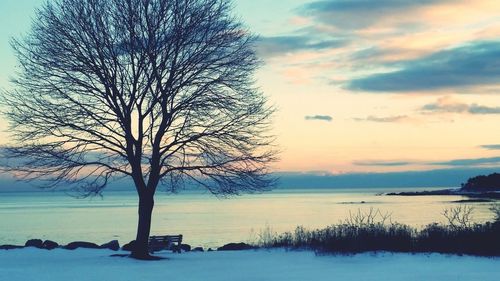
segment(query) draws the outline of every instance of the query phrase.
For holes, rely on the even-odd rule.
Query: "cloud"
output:
[[[457,159],[448,161],[440,162],[432,162],[431,164],[435,165],[452,166],[470,166],[489,165],[493,165],[500,164],[500,157],[488,157],[490,158],[486,158],[464,159]]]
[[[480,146],[481,148],[489,150],[500,150],[500,144],[495,144],[493,145],[484,145]]]
[[[407,166],[413,164],[412,162],[404,161],[384,161],[374,160],[370,160],[368,161],[357,161],[353,162],[354,165],[361,166],[377,166],[390,167]]]
[[[500,107],[493,107],[481,106],[476,104],[472,104],[469,108],[468,112],[472,114],[500,114]]]
[[[439,98],[436,102],[424,105],[421,109],[422,110],[426,112],[441,113],[463,113],[468,111],[469,106],[466,104],[458,102],[454,100],[450,97],[441,97],[443,98]]]
[[[483,174],[490,174],[499,171],[495,168],[472,168],[456,167],[449,169],[441,169],[425,171],[412,171],[398,172],[376,173],[360,173],[332,174],[327,172],[323,173],[305,173],[283,172],[275,174],[280,178],[279,183],[280,188],[292,188],[303,189],[304,187],[313,188],[377,188],[426,187],[451,187],[453,186],[460,187],[460,184],[466,182],[468,178]]]
[[[315,115],[313,116],[305,116],[305,120],[312,121],[324,121],[331,122],[333,119],[333,117],[328,115]]]
[[[293,36],[286,36],[264,37],[259,38],[257,48],[258,53],[262,57],[270,57],[284,55],[290,53],[301,51],[314,50],[316,51],[342,47],[346,45],[346,40],[338,39],[327,40],[314,38],[314,36],[295,35]]]
[[[399,122],[407,120],[409,117],[405,115],[393,116],[380,117],[369,115],[371,116],[369,116],[365,118],[354,118],[355,121],[360,121],[360,122],[364,121],[373,122],[384,123],[388,123]]]
[[[450,97],[442,97],[434,103],[427,104],[422,107],[421,110],[428,113],[467,113],[477,115],[500,114],[500,107],[492,107],[475,104],[467,104],[456,101]]]
[[[498,11],[500,4],[492,0],[464,1],[444,0],[312,0],[294,9],[294,22],[299,22],[291,36],[265,37],[260,48],[263,58],[282,55],[291,52],[304,51],[292,59],[293,63],[318,80],[328,81],[337,88],[340,83],[349,90],[364,92],[402,93],[407,92],[418,93],[461,89],[469,93],[473,87],[475,93],[484,90],[483,85],[500,85],[498,65],[495,61],[500,61],[500,44],[487,40],[500,40],[500,23],[498,19]],[[498,87],[492,87],[487,90],[498,90]]]
[[[326,0],[322,1],[317,1],[304,5],[299,8],[299,14],[312,18],[319,23],[330,25],[340,29],[360,29],[377,23],[390,15],[396,15],[407,14],[409,10],[418,8],[441,2],[449,2],[445,0],[355,0]],[[403,19],[408,22],[415,20],[410,17],[404,17]]]
[[[443,166],[466,167],[471,167],[492,166],[500,165],[500,157],[487,157],[485,158],[454,159],[445,161],[412,161],[390,160],[365,160],[355,161],[351,164],[358,166],[381,167],[398,167],[414,165],[427,166]],[[496,146],[495,150],[496,149],[500,149],[500,145]]]
[[[475,43],[451,49],[437,52],[422,58],[401,62],[396,65],[400,70],[384,73],[373,74],[362,78],[351,80],[347,86],[348,89],[359,91],[378,92],[410,92],[421,91],[430,92],[442,89],[459,89],[470,86],[489,85],[495,85],[500,83],[500,42],[494,41]],[[481,112],[489,112],[488,108],[477,107],[472,111]]]

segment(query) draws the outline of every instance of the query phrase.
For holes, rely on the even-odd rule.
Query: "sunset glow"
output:
[[[235,12],[259,38],[256,48],[265,64],[256,75],[257,84],[278,109],[274,123],[274,131],[281,154],[280,161],[274,164],[277,171],[323,171],[331,173],[407,171],[449,168],[457,167],[455,160],[475,159],[460,167],[497,167],[500,162],[484,160],[500,155],[491,145],[500,144],[500,79],[500,48],[498,42],[500,34],[500,2],[492,0],[464,1],[433,0],[425,1],[377,1],[376,8],[371,0],[337,1],[290,0],[270,2],[266,0],[250,1],[234,1]],[[0,19],[3,26],[0,30],[0,88],[10,88],[9,79],[16,73],[16,61],[7,39],[27,32],[36,7],[43,1],[36,0],[24,1],[6,0],[0,4]],[[2,142],[8,142],[7,133],[2,133]],[[6,128],[6,121],[0,122],[2,129]]]

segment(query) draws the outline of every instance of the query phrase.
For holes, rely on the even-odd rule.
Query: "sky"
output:
[[[234,0],[234,12],[259,39],[257,50],[265,65],[256,73],[258,86],[278,109],[273,124],[278,146],[281,150],[280,159],[274,166],[275,170],[284,173],[296,172],[333,175],[359,173],[384,173],[418,171],[471,169],[478,171],[500,167],[500,0],[326,0],[322,1],[306,0]],[[9,38],[27,33],[36,7],[45,1],[39,0],[0,0],[0,88],[9,89],[9,78],[15,73],[16,61],[9,44]],[[6,121],[0,118],[0,129],[6,130]],[[3,143],[8,142],[8,133],[0,134]]]

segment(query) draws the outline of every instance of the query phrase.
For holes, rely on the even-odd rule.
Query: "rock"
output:
[[[32,239],[28,240],[25,244],[25,247],[31,247],[42,248],[43,241],[40,239]]]
[[[171,245],[169,249],[173,251],[175,253],[181,253],[181,247],[177,245]]]
[[[56,248],[59,247],[59,244],[53,241],[49,240],[45,240],[42,245],[43,250],[44,249],[51,250]]]
[[[101,245],[100,248],[113,250],[114,251],[118,251],[120,248],[118,240],[113,240],[109,242]]]
[[[210,248],[206,251],[210,252],[215,251],[211,248]]]
[[[242,243],[230,243],[218,248],[217,250],[220,251],[230,251],[245,250],[254,249],[255,247],[245,243],[241,242]]]
[[[12,245],[0,245],[0,250],[9,250],[13,249],[24,248],[24,246]]]
[[[194,252],[204,252],[204,251],[203,247],[195,247],[195,248],[191,250]]]
[[[97,244],[89,242],[79,241],[75,241],[77,242],[72,242],[63,247],[64,249],[73,250],[79,248],[89,248],[96,249],[100,248]]]
[[[181,250],[187,252],[191,251],[191,246],[187,244],[181,244],[180,247]]]
[[[127,251],[133,251],[133,250],[135,246],[135,240],[132,240],[132,241],[124,245],[123,244],[122,250]]]

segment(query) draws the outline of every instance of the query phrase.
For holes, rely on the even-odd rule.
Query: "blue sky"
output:
[[[334,175],[356,173],[379,173],[457,169],[490,170],[500,166],[500,4],[497,0],[466,1],[462,0],[349,0],[279,0],[235,0],[235,12],[246,24],[250,30],[259,35],[258,52],[265,64],[257,74],[257,84],[278,108],[274,124],[277,143],[282,151],[281,160],[273,166],[277,172],[319,172]],[[9,77],[15,74],[15,60],[8,42],[10,37],[28,32],[35,7],[39,6],[42,0],[1,0],[0,5],[0,88],[9,89]],[[0,128],[6,129],[6,120],[0,120]],[[8,142],[8,134],[2,133],[3,143]]]

